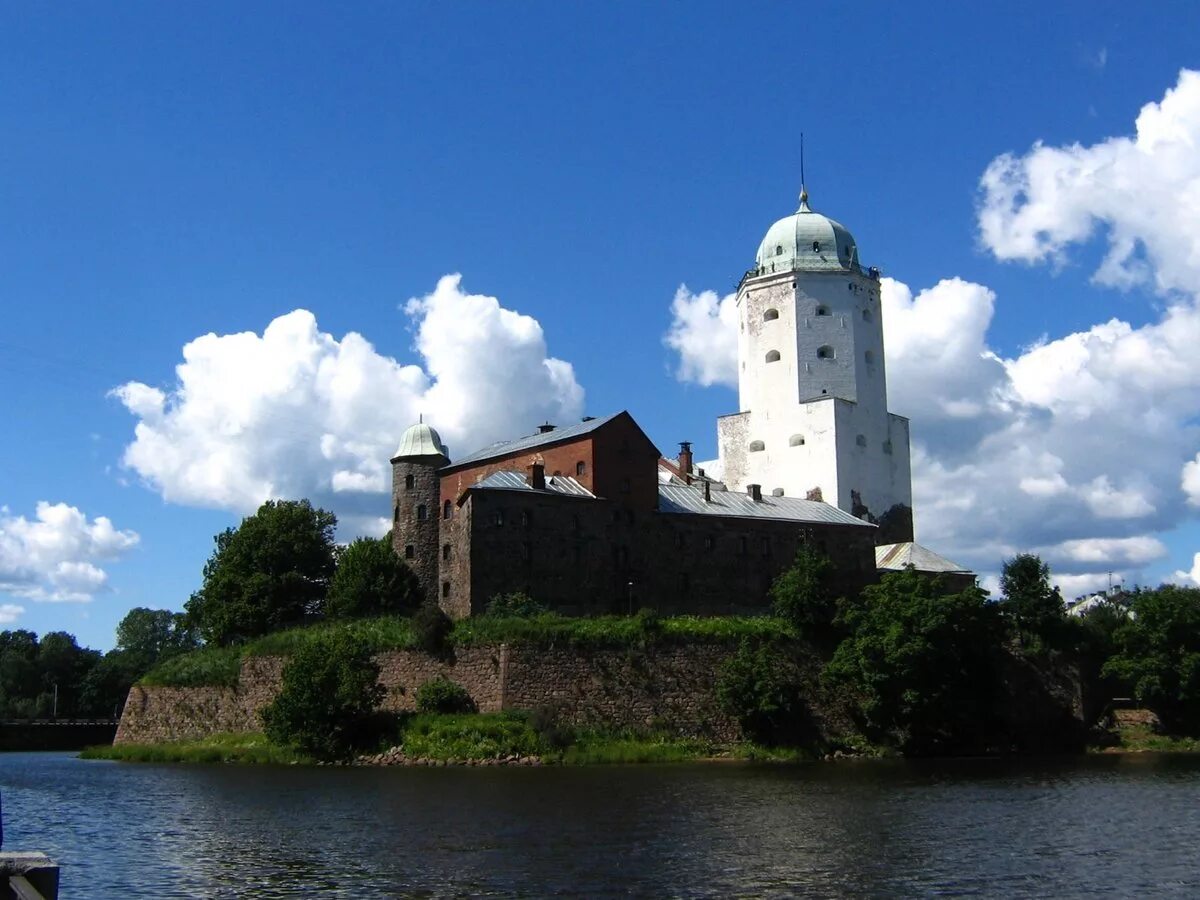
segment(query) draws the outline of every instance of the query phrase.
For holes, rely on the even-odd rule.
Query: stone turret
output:
[[[439,527],[441,518],[439,470],[449,463],[448,451],[435,430],[422,422],[407,429],[391,462],[393,470],[392,504],[393,544],[396,552],[414,572],[428,601],[439,601]]]

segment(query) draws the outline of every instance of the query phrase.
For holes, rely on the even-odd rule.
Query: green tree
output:
[[[159,662],[196,648],[199,643],[192,623],[186,614],[163,610],[153,610],[142,606],[130,610],[118,624],[116,632],[116,649],[128,653],[130,662],[144,672]]]
[[[215,537],[216,548],[204,568],[204,584],[186,604],[187,614],[205,641],[223,645],[235,644],[284,627],[298,624],[320,612],[335,565],[334,529],[337,517],[327,511],[314,508],[307,500],[295,501],[268,501],[235,529],[228,529]]]
[[[801,633],[826,631],[835,619],[836,605],[831,589],[833,566],[829,558],[805,543],[799,549],[791,566],[777,577],[771,586],[770,593],[774,613],[789,622]]]
[[[435,603],[426,601],[419,608],[412,618],[413,643],[418,649],[435,656],[445,654],[450,636],[454,624],[444,611]]]
[[[1050,585],[1048,566],[1038,556],[1031,554],[1019,554],[1008,560],[1004,561],[1000,581],[1002,597],[1001,610],[1012,623],[1022,644],[1036,648],[1045,646],[1060,649],[1064,641],[1066,616],[1063,600],[1058,590]]]
[[[383,689],[378,683],[379,669],[366,642],[342,630],[322,635],[300,647],[283,668],[281,692],[260,714],[266,733],[276,744],[296,746],[304,752],[321,759],[344,759],[351,755],[365,734],[373,712],[383,696]]]
[[[18,718],[32,718],[38,715],[38,698],[42,689],[38,659],[39,645],[36,633],[22,629],[0,632],[0,716]]]
[[[324,612],[328,618],[349,618],[412,613],[420,604],[423,595],[415,575],[394,551],[390,535],[383,538],[358,538],[338,554],[337,566],[330,584]]]
[[[37,662],[41,685],[38,701],[38,715],[56,715],[60,717],[70,717],[80,714],[79,702],[82,684],[88,673],[100,660],[101,654],[96,651],[79,647],[74,636],[65,632],[51,632],[44,635],[39,644]]]
[[[994,732],[1001,687],[998,660],[1004,632],[996,610],[977,587],[955,594],[944,594],[940,584],[910,568],[885,575],[879,584],[866,587],[859,601],[844,605],[840,618],[849,635],[837,649],[823,676],[831,683],[847,687],[855,700],[863,727],[871,738],[895,744],[906,752],[920,755],[980,750]]]
[[[1116,628],[1113,636],[1118,652],[1104,665],[1103,673],[1129,685],[1138,699],[1157,713],[1164,724],[1175,731],[1191,734],[1200,733],[1200,589],[1164,585],[1155,590],[1138,591],[1131,594],[1131,615]]]
[[[79,706],[81,715],[92,717],[119,717],[131,687],[147,670],[127,651],[114,649],[105,654],[88,672],[81,683]]]

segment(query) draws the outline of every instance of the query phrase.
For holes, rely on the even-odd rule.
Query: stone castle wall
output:
[[[732,739],[738,735],[737,725],[719,712],[715,694],[716,671],[734,648],[714,645],[692,645],[655,648],[651,651],[566,649],[559,650],[501,644],[460,649],[445,661],[417,651],[394,651],[377,655],[381,684],[386,691],[381,708],[394,711],[413,710],[417,688],[439,674],[464,686],[482,712],[554,706],[565,721],[577,724],[664,728],[685,735]],[[222,732],[261,732],[258,714],[279,692],[284,659],[280,657],[251,657],[243,662],[237,686],[166,687],[134,686],[128,696],[114,743],[151,743],[197,739]]]

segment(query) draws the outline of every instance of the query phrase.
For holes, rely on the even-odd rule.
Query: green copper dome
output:
[[[847,270],[857,268],[860,264],[854,238],[841,224],[809,208],[807,193],[802,191],[798,212],[779,220],[771,226],[759,247],[756,259],[757,274],[762,275],[774,272]]]
[[[421,422],[408,428],[403,434],[399,445],[393,458],[429,456],[441,456],[449,459],[449,451],[441,440],[436,430]]]

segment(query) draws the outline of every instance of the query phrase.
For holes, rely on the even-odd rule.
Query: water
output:
[[[614,896],[1017,896],[1200,896],[1200,757],[1147,755],[1048,761],[860,762],[787,766],[708,765],[567,769],[348,769],[126,764],[81,761],[68,754],[0,754],[6,849],[44,849],[63,864],[63,897],[167,897]]]

